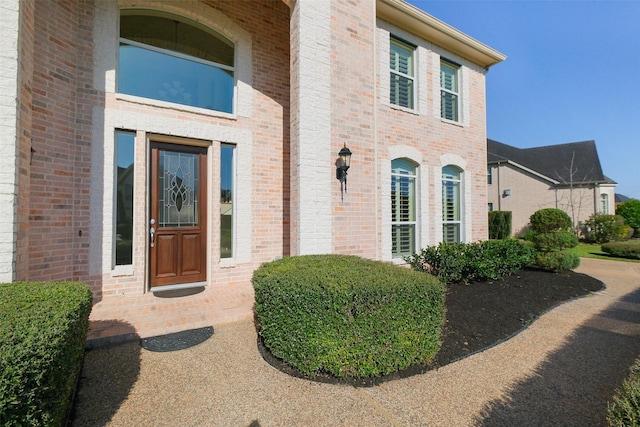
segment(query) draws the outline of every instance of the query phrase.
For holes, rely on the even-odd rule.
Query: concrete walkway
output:
[[[370,426],[374,425],[395,426],[596,426],[605,425],[607,402],[628,373],[628,369],[640,352],[640,264],[583,259],[578,272],[601,279],[607,286],[605,291],[561,305],[545,314],[524,331],[504,343],[445,367],[406,379],[390,381],[379,386],[364,388],[316,383],[287,376],[264,362],[257,349],[253,323],[245,321],[216,327],[213,337],[198,346],[172,353],[156,353],[143,350],[137,342],[92,350],[87,353],[81,386],[78,394],[74,426]]]

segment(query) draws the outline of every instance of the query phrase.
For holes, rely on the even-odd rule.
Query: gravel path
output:
[[[264,362],[257,349],[253,323],[245,322],[216,326],[213,337],[201,344],[181,351],[160,353],[143,350],[137,341],[87,352],[75,411],[74,426],[367,426],[375,425],[482,426],[538,426],[545,425],[604,426],[607,402],[628,373],[628,369],[640,352],[640,264],[583,259],[578,271],[597,278],[607,285],[606,290],[562,305],[545,314],[520,334],[497,346],[434,371],[368,388],[317,383],[287,376]]]

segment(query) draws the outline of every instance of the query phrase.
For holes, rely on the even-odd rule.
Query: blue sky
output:
[[[640,0],[616,1],[531,1],[513,0],[509,1],[407,0],[433,16],[506,55],[505,61],[491,68],[487,76],[487,137],[521,148],[590,140],[595,140],[604,174],[619,183],[616,192],[640,200]]]

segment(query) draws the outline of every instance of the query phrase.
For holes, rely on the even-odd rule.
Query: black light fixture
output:
[[[336,162],[336,177],[341,183],[341,199],[344,200],[344,194],[347,190],[347,172],[350,166],[351,155],[352,155],[351,151],[347,148],[345,143],[343,147],[340,150],[338,154],[339,157]]]

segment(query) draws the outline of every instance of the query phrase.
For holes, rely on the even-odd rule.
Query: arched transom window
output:
[[[140,9],[122,9],[120,16],[120,39],[117,84],[120,93],[229,113],[233,113],[234,81],[234,44],[220,34],[204,26],[181,17],[157,11]]]

